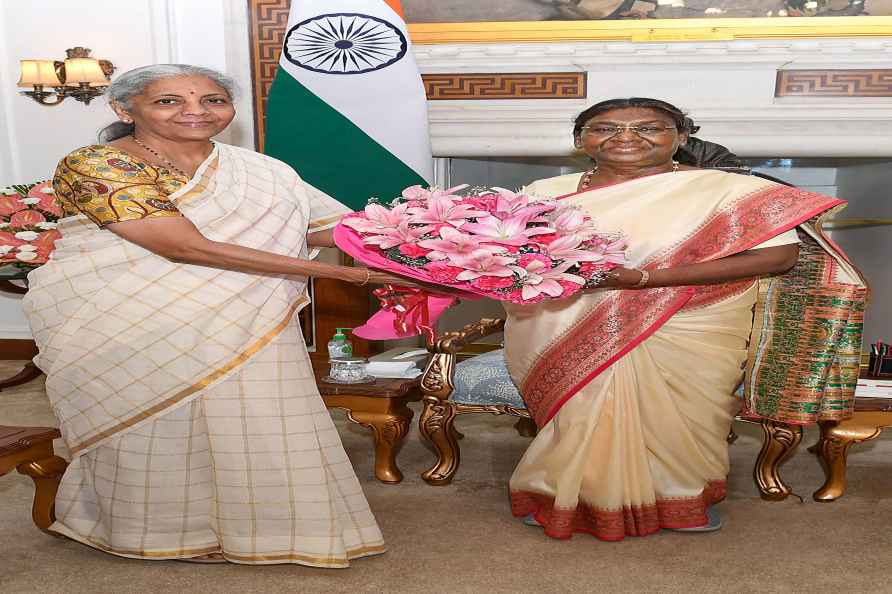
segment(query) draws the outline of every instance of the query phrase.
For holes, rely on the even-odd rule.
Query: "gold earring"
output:
[[[126,118],[122,118],[122,120],[121,121],[126,124],[130,124],[134,121],[132,119]]]

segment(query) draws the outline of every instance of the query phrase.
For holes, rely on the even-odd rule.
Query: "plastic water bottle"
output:
[[[352,343],[348,340],[344,332],[353,329],[349,328],[337,328],[335,334],[327,344],[328,351],[330,359],[344,359],[353,357]]]

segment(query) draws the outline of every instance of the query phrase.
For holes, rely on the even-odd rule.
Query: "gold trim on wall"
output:
[[[837,69],[835,70],[781,70],[777,72],[775,97],[791,96],[802,97],[892,97],[892,69]]]
[[[586,97],[586,72],[552,72],[550,73],[478,73],[474,74],[462,73],[424,74],[422,78],[428,100],[488,100],[511,99],[577,99]]]
[[[419,44],[505,42],[617,41],[649,42],[796,38],[892,36],[892,17],[855,16],[851,17],[801,17],[668,19],[567,21],[428,23],[410,23],[408,27],[413,43]]]

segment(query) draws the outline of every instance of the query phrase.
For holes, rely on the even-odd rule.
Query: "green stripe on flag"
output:
[[[271,86],[268,103],[264,153],[290,164],[306,182],[314,186],[355,210],[363,209],[369,197],[374,196],[385,202],[399,195],[404,188],[415,184],[427,185],[424,179],[391,153],[367,135],[347,118],[313,93],[284,71],[280,70]]]

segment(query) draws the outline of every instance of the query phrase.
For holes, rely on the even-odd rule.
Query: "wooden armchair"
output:
[[[536,432],[536,428],[508,374],[501,349],[459,361],[462,350],[479,339],[503,330],[505,320],[485,318],[458,331],[445,333],[430,349],[432,357],[422,376],[421,383],[423,409],[419,422],[421,435],[432,445],[437,455],[436,463],[421,475],[431,485],[444,485],[451,482],[460,465],[460,448],[458,440],[462,435],[453,427],[456,415],[475,413],[504,414],[520,417],[515,428],[523,435],[533,437]],[[742,421],[759,423],[763,431],[763,444],[754,467],[754,479],[763,499],[782,500],[792,493],[779,474],[779,466],[792,455],[802,438],[802,428],[769,421],[754,421],[737,417]],[[735,437],[732,431],[729,442]]]

